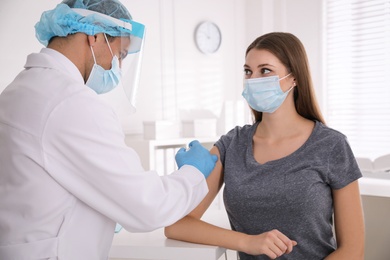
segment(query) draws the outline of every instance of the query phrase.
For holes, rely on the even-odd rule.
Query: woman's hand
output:
[[[293,246],[297,245],[297,242],[290,239],[278,230],[275,229],[258,235],[247,235],[244,240],[241,241],[241,246],[242,250],[241,251],[251,255],[259,255],[264,254],[273,259],[281,256],[281,255],[290,253],[293,249]]]

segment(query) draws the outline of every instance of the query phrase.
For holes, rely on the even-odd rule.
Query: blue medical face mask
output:
[[[109,43],[105,34],[104,35],[110,51],[113,57],[111,64],[111,70],[106,70],[102,67],[96,63],[96,60],[92,46],[91,45],[92,56],[93,54],[94,63],[93,67],[86,83],[87,86],[94,90],[97,94],[101,94],[106,93],[114,89],[118,85],[120,81],[122,76],[118,58],[113,54]]]
[[[278,109],[284,101],[288,94],[294,86],[285,92],[283,92],[280,86],[279,81],[284,79],[292,73],[290,73],[279,80],[279,76],[273,76],[258,78],[246,79],[244,83],[245,87],[242,93],[242,95],[246,100],[251,108],[259,112],[272,113]]]

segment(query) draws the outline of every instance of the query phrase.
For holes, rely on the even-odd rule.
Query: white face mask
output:
[[[94,90],[97,94],[101,94],[106,93],[114,89],[119,83],[122,77],[121,70],[119,66],[119,61],[117,57],[113,54],[107,38],[105,34],[104,35],[110,51],[113,57],[111,64],[111,70],[106,70],[102,67],[96,63],[96,60],[92,46],[91,45],[92,56],[93,54],[94,63],[93,67],[86,83],[87,86]]]
[[[279,80],[279,76],[273,76],[258,78],[250,79],[246,79],[244,83],[245,87],[242,93],[242,95],[247,101],[250,107],[255,110],[261,112],[272,113],[278,109],[284,101],[288,94],[294,86],[285,92],[283,92],[280,86],[279,81],[284,79],[292,73],[290,73]]]

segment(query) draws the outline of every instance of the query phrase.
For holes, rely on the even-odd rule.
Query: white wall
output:
[[[143,121],[162,120],[179,120],[179,111],[183,109],[207,109],[219,116],[225,100],[233,101],[241,100],[242,80],[242,65],[244,61],[244,53],[248,44],[261,34],[272,31],[290,31],[300,38],[307,49],[312,69],[314,82],[320,99],[321,95],[321,1],[303,0],[288,1],[284,0],[130,0],[123,0],[135,20],[145,24],[147,29],[143,63],[137,102],[137,113],[130,115],[126,109],[125,101],[109,95],[105,97],[116,102],[112,104],[119,109],[125,132],[132,134],[141,134],[143,130]],[[36,0],[32,1],[16,0],[1,0],[0,5],[0,33],[2,37],[0,44],[0,54],[3,61],[0,65],[0,92],[4,89],[23,67],[27,55],[32,52],[38,52],[42,47],[35,38],[34,25],[38,20],[42,11],[53,8],[59,1]],[[194,29],[203,20],[211,20],[220,27],[222,34],[222,44],[217,53],[210,55],[199,53],[194,42]]]
[[[0,46],[0,55],[1,59],[0,66],[0,92],[8,85],[23,68],[26,60],[26,56],[32,52],[38,52],[41,48],[40,43],[36,40],[34,26],[39,19],[43,10],[51,9],[56,5],[56,1],[38,0],[31,1],[15,0],[0,0],[0,33],[1,37]]]
[[[141,132],[142,120],[179,120],[179,109],[207,109],[219,115],[224,99],[237,99],[238,95],[237,88],[240,84],[241,69],[238,65],[237,58],[243,51],[242,39],[246,36],[243,27],[243,9],[241,1],[236,0],[192,1],[169,0],[161,1],[157,0],[150,4],[151,8],[144,8],[144,10],[132,11],[137,19],[145,23],[148,28],[139,94],[137,106],[139,113],[129,117],[128,121],[132,123],[134,132]],[[197,25],[203,20],[210,20],[219,26],[222,33],[222,45],[216,54],[208,55],[199,52],[194,42],[194,31]],[[135,120],[137,125],[135,130],[134,125]],[[150,17],[151,11],[154,15]]]

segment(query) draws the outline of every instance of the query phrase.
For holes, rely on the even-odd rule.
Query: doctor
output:
[[[27,57],[25,68],[3,92],[0,96],[0,259],[53,259],[86,260],[107,259],[113,236],[115,224],[120,223],[126,230],[134,232],[145,232],[172,224],[193,210],[209,191],[205,179],[214,167],[216,159],[196,141],[192,142],[189,150],[181,149],[175,156],[179,169],[168,176],[160,177],[155,171],[146,171],[142,168],[139,157],[134,150],[126,146],[121,126],[112,108],[102,102],[97,95],[109,91],[121,82],[121,68],[124,58],[141,53],[144,25],[135,22],[125,7],[116,0],[95,1],[65,0],[54,9],[43,13],[41,19],[36,25],[37,39],[47,47]],[[125,93],[135,93],[131,89]]]

